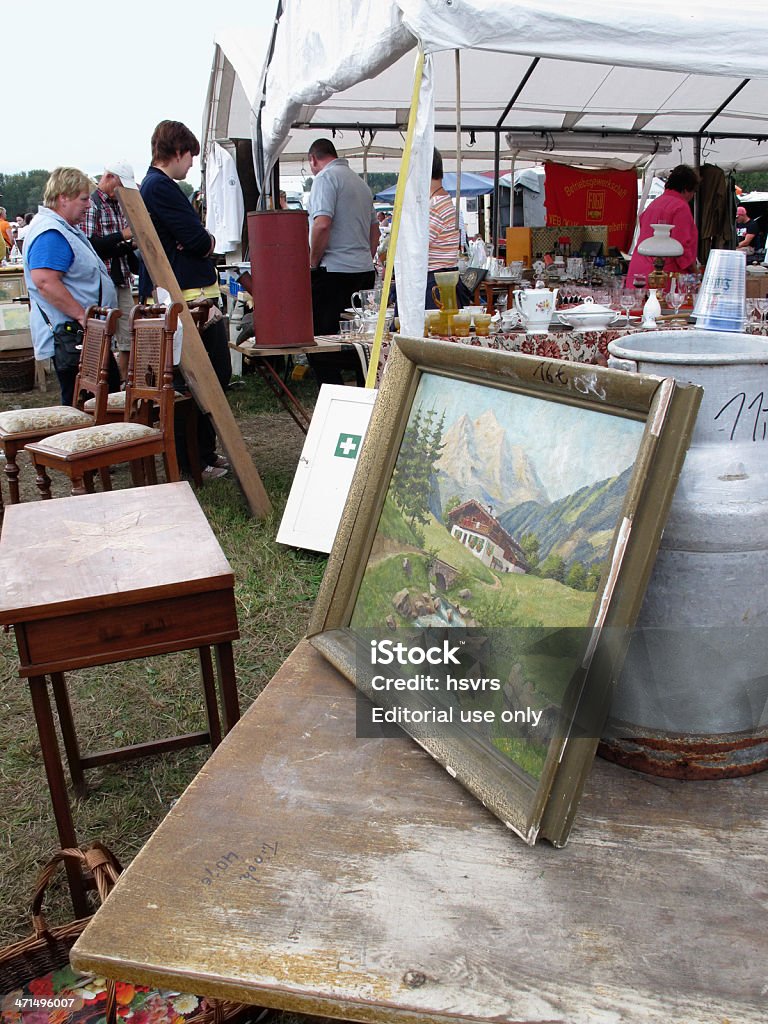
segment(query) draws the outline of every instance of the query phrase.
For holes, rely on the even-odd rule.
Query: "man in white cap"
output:
[[[119,206],[115,193],[118,186],[137,189],[132,167],[127,161],[120,159],[107,164],[95,190],[91,195],[90,205],[79,225],[105,264],[117,290],[119,307],[123,314],[119,320],[115,338],[117,363],[121,382],[126,380],[130,339],[128,323],[130,311],[134,303],[131,286],[131,273],[138,273],[138,261],[133,249],[131,230]]]

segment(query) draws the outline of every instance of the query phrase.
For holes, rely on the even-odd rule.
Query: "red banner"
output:
[[[631,244],[637,213],[637,173],[633,170],[582,170],[548,161],[545,165],[545,190],[548,228],[570,225],[603,225],[607,227],[608,246],[626,251]]]

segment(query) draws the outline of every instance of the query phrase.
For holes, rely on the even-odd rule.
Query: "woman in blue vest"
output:
[[[67,321],[75,321],[84,327],[86,309],[93,304],[114,308],[117,303],[115,288],[105,266],[82,231],[76,226],[89,206],[92,181],[77,168],[61,167],[53,171],[46,184],[43,204],[33,219],[26,234],[23,254],[25,278],[31,302],[30,327],[36,359],[41,360],[54,356],[53,330],[59,325]],[[61,369],[53,361],[61,389],[62,404],[71,406],[77,369]]]

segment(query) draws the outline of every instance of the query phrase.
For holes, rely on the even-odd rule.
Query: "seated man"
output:
[[[736,237],[737,241],[736,248],[745,251],[747,258],[747,262],[750,262],[750,257],[755,253],[757,238],[759,231],[759,226],[757,220],[751,218],[744,206],[737,207],[736,222]]]

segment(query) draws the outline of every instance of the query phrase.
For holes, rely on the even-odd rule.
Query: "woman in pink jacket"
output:
[[[695,269],[698,245],[698,233],[689,204],[697,190],[700,180],[696,171],[688,165],[679,165],[672,170],[666,183],[664,193],[648,205],[640,217],[640,229],[636,246],[628,268],[627,281],[631,284],[636,274],[646,278],[653,269],[653,259],[638,252],[639,244],[653,234],[652,225],[661,223],[673,225],[671,236],[683,245],[683,253],[678,257],[666,258],[663,269],[668,272],[689,272]]]

